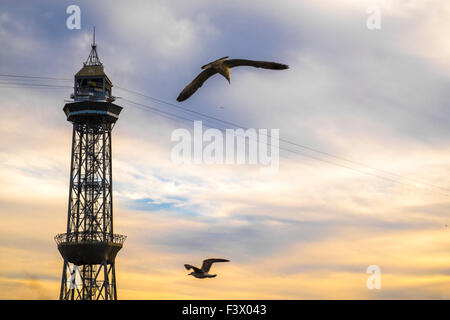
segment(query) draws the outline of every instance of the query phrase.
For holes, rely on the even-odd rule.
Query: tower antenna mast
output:
[[[102,64],[98,56],[96,43],[95,42],[95,26],[93,29],[93,42],[91,46],[91,51],[85,63],[84,62],[84,66],[101,66]]]

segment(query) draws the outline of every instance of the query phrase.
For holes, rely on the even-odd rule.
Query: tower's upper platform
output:
[[[77,101],[79,102],[68,103],[64,106],[63,110],[67,116],[67,120],[71,122],[82,123],[100,123],[105,122],[110,123],[114,123],[118,120],[122,107],[115,104],[109,102],[89,101]]]

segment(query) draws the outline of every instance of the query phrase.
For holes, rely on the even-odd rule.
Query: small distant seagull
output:
[[[250,66],[258,68],[270,69],[275,70],[282,70],[287,69],[290,67],[287,65],[274,62],[259,61],[240,59],[234,59],[228,60],[228,56],[226,56],[201,67],[201,69],[204,69],[193,81],[184,88],[177,98],[177,101],[181,102],[187,99],[195,93],[203,84],[206,80],[217,73],[218,73],[225,77],[230,84],[230,68],[241,66]]]
[[[208,259],[204,260],[201,269],[198,268],[194,266],[188,264],[184,264],[185,268],[188,270],[193,269],[194,271],[187,275],[191,275],[197,278],[203,279],[204,278],[212,278],[217,276],[208,273],[213,263],[218,262],[228,262],[231,260],[223,259],[211,258],[213,259]]]

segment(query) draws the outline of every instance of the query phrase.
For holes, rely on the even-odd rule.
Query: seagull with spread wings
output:
[[[220,262],[228,262],[231,260],[223,259],[211,258],[213,259],[208,259],[204,260],[201,269],[198,268],[194,266],[188,264],[184,264],[185,268],[188,270],[193,269],[194,271],[187,275],[191,275],[197,278],[203,279],[204,278],[212,278],[217,276],[215,275],[209,274],[209,271],[213,263]]]
[[[182,91],[177,98],[177,101],[181,102],[187,99],[195,93],[203,84],[206,80],[217,73],[218,73],[225,77],[230,84],[230,68],[241,66],[249,66],[259,68],[269,69],[276,70],[282,70],[287,69],[290,67],[287,65],[274,62],[260,61],[249,60],[243,59],[232,59],[228,60],[228,56],[212,62],[201,67],[204,71],[203,71],[189,84]]]

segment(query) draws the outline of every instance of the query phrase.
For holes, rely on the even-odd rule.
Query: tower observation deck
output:
[[[66,233],[56,235],[55,239],[59,251],[64,259],[60,293],[60,300],[113,300],[117,299],[115,264],[116,255],[121,248],[126,237],[113,232],[112,157],[112,151],[111,132],[123,108],[113,103],[114,99],[112,95],[112,83],[104,72],[103,66],[98,57],[94,34],[94,39],[91,52],[82,69],[75,75],[74,92],[71,97],[74,101],[65,105],[63,109],[68,121],[73,124],[67,229]]]

